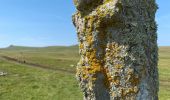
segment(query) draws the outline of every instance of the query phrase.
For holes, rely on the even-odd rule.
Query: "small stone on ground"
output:
[[[0,76],[4,76],[8,74],[5,72],[0,71]]]

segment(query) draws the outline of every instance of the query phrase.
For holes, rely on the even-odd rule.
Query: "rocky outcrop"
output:
[[[77,33],[79,41],[79,45],[81,58],[78,64],[77,69],[77,78],[80,83],[80,86],[84,94],[84,100],[158,100],[158,70],[157,66],[158,58],[157,35],[157,26],[155,20],[155,14],[157,9],[157,5],[155,4],[155,0],[74,0],[77,11],[73,16],[73,23],[77,29]]]

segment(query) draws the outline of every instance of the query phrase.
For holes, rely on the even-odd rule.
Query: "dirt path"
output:
[[[54,67],[56,68],[50,68],[50,67],[38,64],[28,62],[24,61],[21,61],[17,59],[7,56],[0,56],[0,58],[11,62],[15,62],[21,64],[30,66],[34,67],[41,68],[49,70],[57,71],[64,72],[71,74],[74,74],[76,72],[74,71],[67,70],[63,69]]]

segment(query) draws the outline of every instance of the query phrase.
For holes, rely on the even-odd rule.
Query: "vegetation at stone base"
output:
[[[0,76],[0,100],[55,100],[82,100],[82,95],[80,90],[78,87],[75,77],[74,73],[72,74],[64,72],[48,70],[48,69],[35,68],[24,65],[11,62],[3,60],[0,59],[0,71],[8,72],[6,76]],[[65,69],[73,71],[75,71],[75,67],[69,65],[76,65],[79,59],[78,50],[78,46],[62,47],[63,46],[57,47],[57,46],[41,48],[23,47],[15,46],[11,46],[11,47],[4,49],[0,49],[0,56],[4,55],[6,56],[13,57],[19,60],[25,60],[26,62],[30,62],[38,64],[47,65],[47,67],[52,68],[58,68]],[[166,100],[170,99],[170,47],[160,47],[159,52],[159,71],[160,77],[159,75],[160,83],[160,89],[159,96],[160,100]]]

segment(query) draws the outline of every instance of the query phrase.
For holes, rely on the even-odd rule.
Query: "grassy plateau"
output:
[[[4,49],[0,49],[0,72],[4,72],[8,74],[4,76],[0,76],[0,100],[82,100],[82,94],[75,78],[75,66],[79,59],[78,50],[78,46],[63,47],[65,46],[54,46],[41,48],[33,47],[10,46],[10,47]],[[159,100],[170,100],[170,47],[159,47],[159,77],[160,81]],[[14,60],[4,58],[3,56],[13,58]]]

